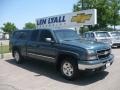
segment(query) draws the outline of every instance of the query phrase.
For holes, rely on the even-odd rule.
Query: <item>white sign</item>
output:
[[[97,24],[97,13],[96,9],[92,9],[88,10],[85,10],[77,12],[70,13],[66,14],[64,14],[53,16],[42,18],[40,18],[36,19],[37,27],[38,29],[43,28],[55,29],[58,28],[65,28],[80,27],[86,25],[93,25]]]

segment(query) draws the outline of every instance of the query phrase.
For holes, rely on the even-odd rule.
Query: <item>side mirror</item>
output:
[[[55,42],[51,39],[53,38],[45,38],[46,41],[50,43],[54,43]]]

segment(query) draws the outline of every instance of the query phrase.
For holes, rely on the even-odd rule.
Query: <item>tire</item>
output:
[[[60,70],[63,77],[68,80],[73,80],[77,79],[78,75],[78,66],[76,62],[74,62],[76,61],[70,58],[67,59],[64,59],[61,63]]]
[[[17,50],[13,52],[14,58],[16,62],[16,63],[20,64],[22,61],[22,57],[19,51],[18,52]]]

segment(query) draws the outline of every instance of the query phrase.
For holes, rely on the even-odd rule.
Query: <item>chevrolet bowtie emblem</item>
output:
[[[87,20],[91,20],[90,19],[92,15],[93,14],[89,14],[81,13],[82,14],[77,14],[77,16],[73,16],[71,20],[71,22],[83,23]]]

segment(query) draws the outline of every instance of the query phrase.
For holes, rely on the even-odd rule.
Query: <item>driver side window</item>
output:
[[[42,30],[40,34],[40,41],[43,42],[47,42],[46,39],[47,38],[51,38],[52,41],[54,41],[53,37],[51,32],[47,30]]]

